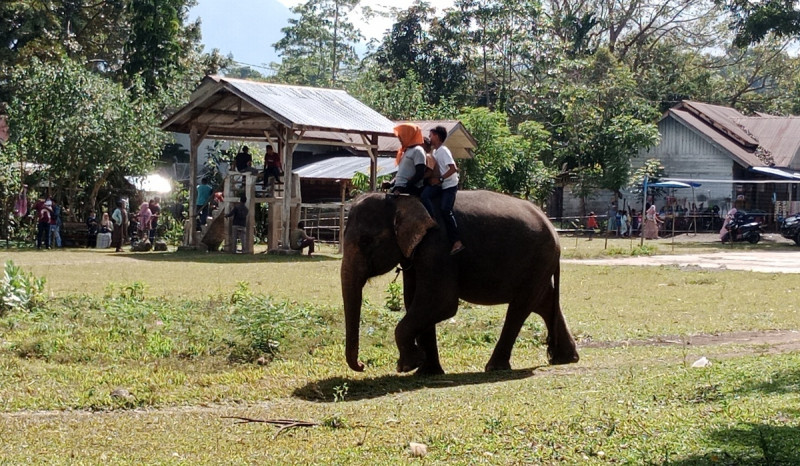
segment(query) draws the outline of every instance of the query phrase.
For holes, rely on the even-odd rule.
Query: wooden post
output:
[[[255,193],[256,175],[248,173],[245,177],[245,195],[247,196],[248,216],[246,226],[247,226],[244,244],[242,246],[243,253],[248,254],[254,254],[254,244],[255,238],[254,234],[255,224]]]
[[[197,182],[197,173],[198,147],[200,142],[198,126],[192,125],[190,132],[190,175],[189,198],[189,227],[187,239],[189,245],[195,245],[195,221],[197,214],[196,204],[197,196],[196,190]]]
[[[338,253],[342,254],[343,250],[343,234],[345,226],[344,219],[345,205],[347,188],[348,184],[348,180],[340,180],[341,186],[341,202],[339,216],[338,244]]]
[[[373,134],[369,139],[370,145],[368,149],[368,153],[370,158],[370,191],[377,191],[377,156],[375,146],[377,146],[378,140],[378,136]]]
[[[292,175],[292,157],[293,147],[290,147],[289,138],[292,132],[289,128],[283,127],[281,130],[281,154],[283,162],[284,172],[284,194],[282,206],[282,216],[281,249],[289,249],[291,222],[291,213],[292,187],[293,178]]]

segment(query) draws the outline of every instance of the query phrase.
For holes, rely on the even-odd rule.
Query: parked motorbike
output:
[[[800,245],[800,213],[786,217],[781,224],[781,235],[786,238],[794,241],[798,245]]]
[[[746,241],[752,244],[757,244],[760,240],[763,233],[763,226],[761,222],[751,220],[747,218],[745,214],[741,212],[737,212],[731,220],[725,227],[727,231],[722,238],[722,242],[733,241],[733,242]]]

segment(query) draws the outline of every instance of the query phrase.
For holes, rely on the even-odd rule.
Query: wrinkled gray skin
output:
[[[459,298],[481,305],[510,304],[501,334],[485,371],[510,369],[511,351],[522,325],[532,311],[543,317],[547,330],[548,357],[551,364],[577,363],[579,357],[559,304],[560,247],[555,231],[543,213],[529,202],[504,195],[485,191],[460,191],[457,197],[455,212],[465,250],[454,256],[449,255],[450,247],[443,224],[437,225],[417,198],[373,193],[360,196],[352,206],[344,235],[341,277],[346,327],[346,359],[350,368],[361,372],[365,367],[359,360],[359,330],[363,287],[369,278],[387,273],[399,264],[403,266],[404,298],[407,313],[396,326],[395,337],[399,352],[398,373],[418,369],[417,374],[443,374],[439,360],[435,329],[435,324],[456,315]]]

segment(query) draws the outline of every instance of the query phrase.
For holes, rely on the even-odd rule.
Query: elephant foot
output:
[[[417,376],[429,376],[442,375],[445,373],[441,366],[438,362],[434,364],[433,363],[425,362],[417,370],[414,375]]]
[[[401,355],[397,363],[397,372],[400,373],[410,372],[423,366],[425,362],[425,353],[416,346],[415,349],[411,355],[405,357]]]
[[[509,371],[512,369],[509,361],[501,362],[500,363],[491,361],[485,366],[485,372],[504,371]]]
[[[574,348],[568,351],[555,352],[548,349],[548,360],[551,365],[560,365],[564,364],[577,363],[579,360],[579,356],[576,350]]]

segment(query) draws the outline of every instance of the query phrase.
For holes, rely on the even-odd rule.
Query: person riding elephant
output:
[[[455,213],[459,226],[464,226],[461,239],[466,248],[459,255],[451,255],[446,229],[438,227],[417,197],[376,193],[361,195],[352,205],[343,238],[343,254],[341,278],[346,330],[346,361],[352,370],[363,371],[364,365],[358,360],[362,290],[368,279],[388,272],[400,263],[403,271],[405,314],[396,327],[395,336],[399,354],[397,372],[407,372],[416,369],[418,374],[442,374],[443,370],[439,361],[435,325],[457,314],[459,299],[482,305],[509,304],[502,332],[490,359],[485,367],[487,371],[509,369],[512,348],[526,318],[534,311],[543,318],[548,332],[547,341],[550,364],[576,363],[579,358],[574,340],[569,331],[559,303],[560,265],[560,247],[555,231],[545,215],[530,202],[497,193],[482,191],[464,191],[456,200]]]
[[[397,153],[396,162],[398,168],[394,181],[394,185],[391,190],[396,193],[405,193],[418,196],[421,192],[423,187],[423,181],[426,164],[426,154],[423,147],[424,139],[420,127],[414,124],[408,123],[404,123],[394,127],[394,132],[400,142],[401,146]]]

